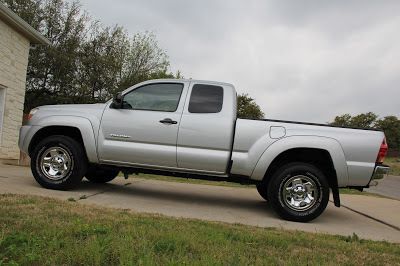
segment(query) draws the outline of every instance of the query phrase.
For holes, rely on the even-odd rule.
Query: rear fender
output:
[[[341,187],[347,186],[348,182],[348,171],[344,153],[342,148],[338,141],[332,138],[313,136],[289,136],[281,139],[275,142],[268,147],[261,156],[252,172],[251,179],[258,180],[262,180],[264,177],[269,166],[278,155],[285,151],[296,148],[309,148],[322,149],[328,151],[332,159],[333,165],[335,169],[337,178],[338,186]]]

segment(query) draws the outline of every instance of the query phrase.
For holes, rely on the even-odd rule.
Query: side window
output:
[[[195,84],[192,89],[189,105],[188,109],[190,113],[217,113],[221,111],[223,102],[223,88],[219,86],[200,84]]]
[[[125,95],[123,99],[123,109],[145,110],[173,112],[177,109],[183,88],[183,84],[173,83],[159,83],[153,84],[145,85],[134,90]]]

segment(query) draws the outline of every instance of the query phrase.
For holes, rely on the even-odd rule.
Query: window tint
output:
[[[130,92],[124,96],[123,101],[123,108],[126,109],[147,110],[172,112],[176,111],[183,88],[183,84],[165,83],[160,83],[156,84],[151,84],[140,87]]]
[[[197,84],[193,86],[188,109],[190,113],[217,113],[221,111],[223,102],[223,88],[219,86],[207,85],[201,84]]]

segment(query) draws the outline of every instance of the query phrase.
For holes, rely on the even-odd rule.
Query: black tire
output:
[[[261,182],[257,184],[256,187],[259,194],[264,200],[268,201],[267,190],[267,185],[263,182]]]
[[[55,136],[50,136],[42,140],[34,149],[31,155],[31,170],[34,177],[39,184],[45,188],[59,190],[67,190],[76,187],[81,181],[87,170],[87,158],[82,145],[75,140],[69,137],[61,135],[53,135]],[[46,156],[47,150],[55,148],[63,151],[70,162],[65,173],[57,178],[50,178],[46,166],[43,166],[42,159]]]
[[[272,176],[268,185],[267,192],[268,201],[279,216],[287,220],[299,222],[308,222],[318,217],[325,209],[329,200],[329,187],[328,182],[323,172],[313,165],[305,163],[298,162],[296,163],[289,163],[279,168]],[[313,198],[310,203],[301,200],[301,204],[297,207],[293,202],[289,202],[289,199],[296,199],[297,195],[299,195],[301,199],[304,195],[304,189],[311,191],[310,189],[303,185],[308,183],[311,184],[314,189],[310,194]],[[287,196],[284,195],[284,191],[289,191]],[[296,194],[296,189],[301,194]],[[288,190],[294,187],[295,187],[295,190]],[[295,185],[300,181],[300,185]],[[301,183],[306,180],[308,182]],[[309,196],[306,200],[310,200]]]
[[[106,183],[111,181],[117,177],[119,173],[119,171],[120,170],[103,168],[99,166],[90,166],[85,176],[90,182],[97,183]]]

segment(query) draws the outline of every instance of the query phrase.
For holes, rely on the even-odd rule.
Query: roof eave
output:
[[[21,18],[13,12],[2,3],[0,1],[0,18],[1,18],[12,27],[14,28],[29,39],[32,44],[42,44],[49,45],[51,44],[49,40],[42,35]]]

